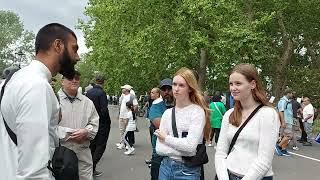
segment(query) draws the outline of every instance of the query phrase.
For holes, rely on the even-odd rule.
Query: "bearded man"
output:
[[[21,69],[13,75],[6,85],[1,103],[1,111],[0,116],[3,116],[4,121],[0,119],[0,152],[2,159],[0,162],[0,173],[3,179],[34,179],[53,180],[52,174],[47,167],[48,161],[52,158],[55,147],[58,145],[58,138],[55,132],[58,123],[59,111],[59,104],[54,92],[49,83],[52,77],[59,73],[68,78],[73,77],[75,71],[74,66],[79,60],[77,39],[75,33],[67,27],[57,23],[51,23],[41,28],[37,34],[35,42],[35,50],[36,57],[29,65]]]

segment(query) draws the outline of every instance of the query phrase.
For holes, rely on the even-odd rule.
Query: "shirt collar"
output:
[[[162,97],[160,97],[158,98],[151,103],[153,104],[157,104],[163,101]]]
[[[38,60],[32,60],[29,66],[34,67],[41,75],[42,76],[49,82],[51,81],[52,75],[48,68],[40,61]]]
[[[68,98],[67,92],[66,94],[61,88],[58,92],[59,97],[61,97],[61,99],[65,99]],[[81,94],[77,93],[76,97],[73,98],[80,100],[81,102],[83,100],[83,96],[82,98]]]

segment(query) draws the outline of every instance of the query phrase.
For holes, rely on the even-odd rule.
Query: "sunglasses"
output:
[[[80,79],[80,77],[78,76],[76,76],[72,78],[65,78],[70,81],[74,80],[79,81]]]

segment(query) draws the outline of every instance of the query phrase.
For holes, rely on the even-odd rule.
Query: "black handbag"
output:
[[[237,131],[234,136],[230,144],[229,149],[227,155],[229,155],[233,148],[239,135],[242,130],[253,116],[257,113],[260,108],[264,106],[261,103],[249,116],[246,120]],[[218,178],[216,174],[215,176],[215,180],[218,180]]]
[[[195,156],[183,156],[182,158],[184,162],[185,165],[189,167],[195,167],[200,166],[204,164],[208,163],[209,160],[206,151],[205,141],[203,140],[202,144],[198,144],[196,154]],[[175,107],[173,107],[172,110],[172,128],[174,136],[175,137],[179,137],[178,134],[176,124],[175,111]]]
[[[52,173],[56,180],[79,180],[78,159],[76,153],[70,149],[66,147],[60,145],[59,141],[59,146],[55,148],[55,150],[52,158],[53,159],[48,161],[48,165],[47,167]],[[11,140],[17,145],[17,137],[16,135],[10,128],[2,115],[6,130],[7,130]],[[16,71],[10,73],[5,81],[5,82],[1,89],[0,101],[0,105],[1,105],[2,99],[4,92],[6,84],[8,83],[12,76]],[[0,109],[1,113],[2,114],[2,112]]]

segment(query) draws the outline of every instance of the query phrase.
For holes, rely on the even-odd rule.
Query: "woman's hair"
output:
[[[182,68],[176,72],[175,76],[179,76],[183,77],[188,85],[191,92],[189,93],[189,97],[191,102],[198,105],[204,109],[205,115],[205,119],[204,136],[207,140],[209,137],[209,136],[211,128],[209,119],[210,113],[210,109],[209,111],[208,105],[203,96],[194,74],[193,71],[187,68],[184,67]]]
[[[268,101],[265,89],[263,87],[257,71],[253,65],[244,63],[245,64],[240,64],[235,66],[231,72],[230,75],[234,73],[239,73],[243,75],[249,83],[250,82],[254,81],[256,82],[256,86],[255,88],[251,90],[253,98],[256,102],[258,102],[266,106],[271,106],[271,105]],[[233,125],[237,127],[241,125],[242,119],[242,107],[240,101],[236,100],[234,100],[234,110],[231,114],[229,118],[229,122]]]
[[[154,92],[158,93],[159,96],[157,97],[160,97],[160,88],[155,87],[154,89],[153,87],[151,91],[156,91]],[[151,93],[150,92],[150,94],[151,94]]]
[[[136,117],[134,111],[134,106],[132,102],[130,101],[126,103],[126,107],[130,109],[131,110],[133,115],[133,118],[135,121]]]

